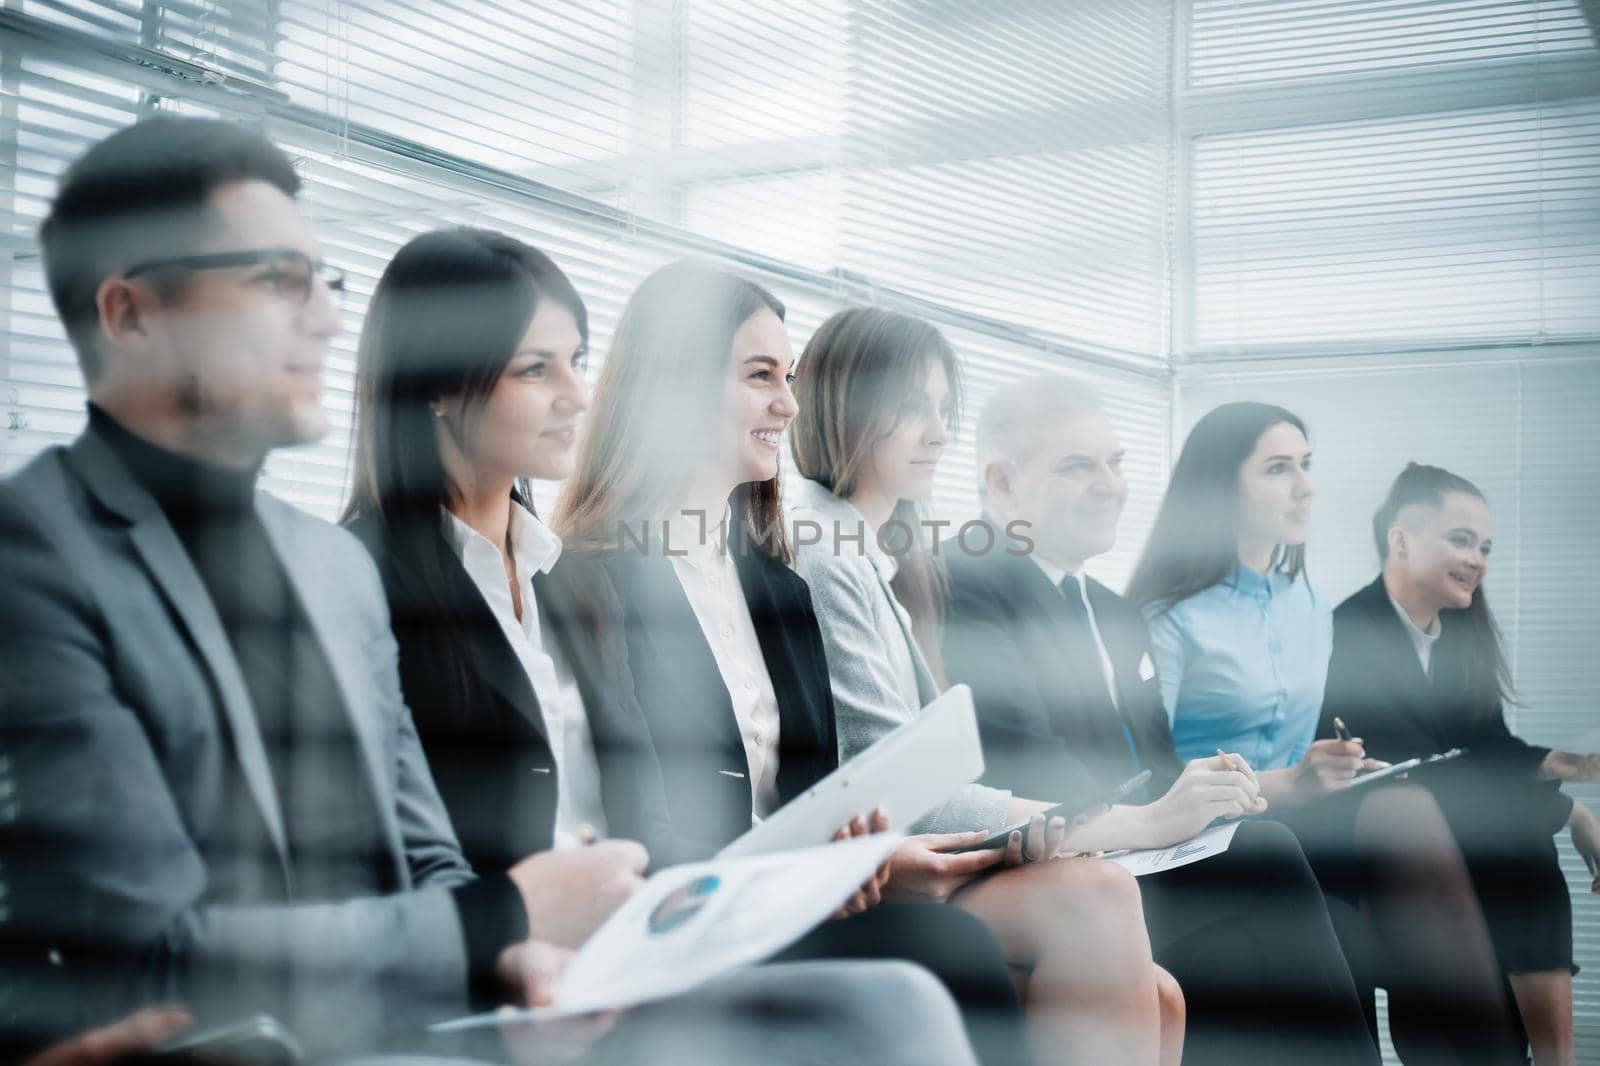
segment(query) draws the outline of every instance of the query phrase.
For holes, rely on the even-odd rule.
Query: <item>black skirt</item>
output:
[[[1573,960],[1572,903],[1548,824],[1531,815],[1531,806],[1506,797],[1491,803],[1484,791],[1470,797],[1448,789],[1432,790],[1462,852],[1503,972],[1511,975],[1563,969],[1578,973]],[[1369,875],[1368,862],[1355,842],[1355,822],[1361,801],[1373,788],[1400,787],[1401,783],[1365,786],[1328,796],[1285,814],[1273,813],[1295,832],[1325,892],[1357,906]]]

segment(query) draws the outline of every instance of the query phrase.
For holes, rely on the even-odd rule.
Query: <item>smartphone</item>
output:
[[[149,1066],[297,1066],[301,1066],[305,1058],[304,1050],[292,1033],[271,1015],[258,1014],[239,1022],[205,1029],[178,1037],[155,1050],[136,1057],[132,1061]]]
[[[1040,812],[1046,822],[1055,817],[1060,817],[1070,821],[1081,814],[1099,807],[1114,805],[1146,784],[1152,776],[1150,769],[1146,769],[1104,794],[1087,800],[1061,804]],[[1023,835],[1023,847],[1027,846],[1029,829],[1032,818],[1027,821],[1008,827],[978,844],[962,849],[963,852],[1004,849],[1008,844],[1011,833],[1020,831]]]

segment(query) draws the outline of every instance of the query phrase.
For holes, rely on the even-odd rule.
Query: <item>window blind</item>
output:
[[[1188,58],[1189,86],[1196,88],[1416,67],[1421,65],[1587,53],[1595,47],[1594,29],[1579,0],[1193,0]]]
[[[1600,98],[1534,108],[1491,109],[1390,121],[1327,125],[1200,139],[1194,144],[1195,349],[1228,351],[1264,345],[1369,345],[1381,341],[1538,341],[1600,334],[1600,309],[1591,295],[1600,287]]]
[[[1347,2],[1194,0],[1188,41],[1184,153],[1192,178],[1189,194],[1187,353],[1198,358],[1252,352],[1381,351],[1409,343],[1432,345],[1542,343],[1600,336],[1600,314],[1591,295],[1600,283],[1600,53],[1581,5],[1565,0],[1351,0]]]
[[[880,298],[928,315],[971,338],[962,348],[976,378],[996,379],[1046,365],[1115,374],[1114,361],[1084,345],[1085,360],[1037,324],[1010,322],[998,293],[980,306],[997,317],[972,316],[961,300],[922,299],[840,267],[852,239],[859,248],[872,220],[842,212],[848,175],[841,167],[808,165],[848,121],[845,39],[861,11],[843,2],[804,11],[723,4],[633,4],[617,16],[588,7],[541,4],[514,20],[500,5],[374,5],[289,0],[277,5],[51,3],[43,8],[56,35],[7,34],[3,62],[16,71],[6,102],[19,110],[17,165],[6,170],[13,276],[6,317],[8,418],[3,467],[13,469],[46,445],[67,440],[82,426],[82,383],[44,292],[32,236],[60,170],[91,141],[154,107],[259,123],[295,157],[306,183],[303,201],[330,260],[350,272],[344,333],[332,343],[325,380],[335,430],[321,443],[274,454],[266,470],[268,488],[323,516],[336,514],[347,483],[355,347],[362,313],[383,264],[404,239],[452,222],[501,228],[547,250],[569,272],[592,308],[595,352],[602,356],[622,301],[652,267],[685,255],[719,258],[768,281],[793,309],[790,330],[797,352],[820,319],[841,306]],[[962,286],[940,283],[936,269],[895,266],[906,289],[954,296]],[[970,477],[947,470],[940,507],[972,514]],[[1159,423],[1164,387],[1132,374],[1142,418]],[[756,178],[704,176],[728,158],[743,158]],[[777,89],[753,93],[748,86],[772,70]],[[32,31],[33,7],[6,25]],[[997,229],[985,237],[991,254],[1003,254]],[[946,245],[952,269],[970,252]],[[1019,235],[1028,231],[1015,211],[1007,217]],[[798,42],[796,61],[782,65],[790,42]],[[654,92],[669,89],[666,113]]]
[[[1135,358],[1164,355],[1166,346],[1170,165],[1171,3],[1097,0],[1070,4],[1017,0],[979,5],[944,4],[927,0],[860,2],[853,11],[846,147],[842,265],[873,279],[933,299],[1039,327],[1077,343]]]

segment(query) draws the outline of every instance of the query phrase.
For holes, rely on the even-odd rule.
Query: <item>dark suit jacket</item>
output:
[[[1126,722],[1141,767],[1153,770],[1147,796],[1161,796],[1181,772],[1155,675],[1139,676],[1151,650],[1147,628],[1136,607],[1091,578],[1085,586],[1112,663],[1121,715],[1108,699],[1099,660],[1069,654],[1064,634],[1076,622],[1062,594],[1030,558],[1009,555],[999,547],[980,556],[967,555],[953,539],[940,547],[949,569],[950,591],[943,646],[948,681],[967,683],[973,689],[986,763],[984,782],[1032,799],[1070,802],[1113,787],[1136,772],[1123,726]]]
[[[1573,802],[1560,791],[1558,782],[1537,781],[1534,774],[1549,749],[1527,744],[1507,729],[1502,707],[1432,680],[1424,673],[1404,625],[1393,607],[1381,577],[1346,600],[1334,612],[1334,641],[1319,735],[1333,735],[1332,718],[1338,716],[1363,740],[1370,756],[1391,762],[1459,747],[1469,750],[1464,760],[1413,775],[1413,780],[1431,787],[1465,847],[1503,832],[1528,831],[1547,836],[1565,824]],[[1432,653],[1440,663],[1463,653],[1459,615],[1448,611],[1441,614],[1442,631]]]
[[[455,610],[476,657],[475,668],[460,691],[444,656],[439,625],[410,575],[401,572],[386,545],[386,526],[377,515],[363,515],[348,525],[377,560],[399,649],[401,685],[443,799],[470,863],[480,872],[505,869],[530,854],[552,847],[559,769],[549,746],[542,711],[532,684],[485,600],[441,535],[437,540]],[[533,576],[541,633],[555,642],[574,676],[587,713],[601,778],[601,793],[610,835],[648,842],[664,834],[660,776],[628,674],[617,606],[598,562],[565,552],[550,571]]]
[[[751,827],[752,792],[745,752],[729,695],[710,648],[669,560],[654,549],[613,554],[603,560],[623,610],[629,668],[661,767],[672,834],[669,846],[673,862],[708,857]],[[821,635],[806,583],[786,566],[753,549],[742,551],[734,540],[739,578],[778,702],[780,717],[778,799],[785,804],[837,767],[838,751],[828,669]]]
[[[204,1015],[270,1010],[312,1044],[361,1047],[414,996],[437,997],[444,1011],[466,1007],[466,951],[452,889],[471,881],[400,694],[384,596],[369,558],[349,535],[262,492],[257,512],[330,663],[378,807],[387,880],[403,887],[397,894],[346,900],[298,901],[284,839],[282,808],[240,667],[202,581],[162,511],[107,442],[91,429],[68,449],[50,449],[0,486],[0,589],[0,770],[6,798],[0,809],[0,871],[7,919],[1,925],[0,1028],[78,1029],[145,1003],[182,1001]],[[293,981],[295,973],[316,973],[317,995]]]

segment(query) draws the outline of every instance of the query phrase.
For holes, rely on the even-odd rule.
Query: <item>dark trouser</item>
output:
[[[1292,832],[1277,822],[1251,821],[1240,826],[1226,854],[1139,879],[1155,960],[1170,971],[1184,990],[1188,1018],[1184,1058],[1186,1066],[1269,1063],[1318,1064],[1375,1064],[1379,1062],[1350,971],[1334,931],[1320,887]]]
[[[774,960],[778,961],[829,959],[899,959],[922,966],[933,973],[955,999],[974,1049],[983,1066],[1023,1066],[1031,1062],[1021,1005],[997,939],[979,919],[944,903],[885,903],[847,919],[825,922]]]

